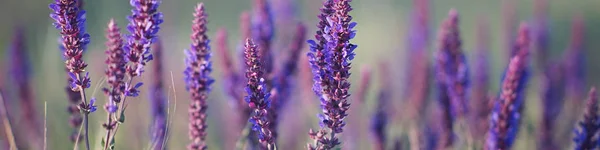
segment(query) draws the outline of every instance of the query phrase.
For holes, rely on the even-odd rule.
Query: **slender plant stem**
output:
[[[122,95],[123,99],[120,104],[119,109],[122,109],[119,111],[119,115],[117,116],[113,116],[116,118],[121,119],[120,117],[124,115],[123,114],[125,110],[127,96],[124,94]],[[116,135],[118,130],[121,123],[116,123],[115,126],[113,134],[111,138],[107,138],[110,139],[114,139]],[[128,83],[129,86],[133,86],[131,85],[135,76],[131,77],[130,76]],[[110,141],[106,141],[107,143]],[[116,115],[116,113],[114,114]]]
[[[89,129],[88,131],[89,125],[89,118],[87,110],[85,111],[80,111],[82,112],[84,117],[83,118],[84,124],[85,136],[86,150],[90,150],[89,137]],[[87,105],[87,100],[85,92],[85,88],[81,85],[78,86],[81,97],[82,103],[83,101],[84,106]],[[79,81],[82,81],[80,73],[77,73],[76,76]],[[84,82],[83,84],[85,84]]]
[[[12,129],[10,121],[8,118],[8,116],[4,101],[4,98],[1,91],[0,92],[0,99],[1,113],[3,120],[4,128],[7,135],[6,136],[9,142],[11,150],[17,150],[16,145],[13,132],[12,133]]]
[[[83,126],[80,126],[80,127],[77,133],[76,139],[75,141],[73,150],[78,150],[79,148],[78,144],[81,136],[81,131],[82,133]]]
[[[108,131],[107,129],[106,137],[105,141],[104,150],[107,150],[109,146],[110,141],[111,131],[113,129],[109,129]],[[107,116],[108,123],[107,121],[107,126],[111,126],[112,122],[112,119],[111,114],[113,113],[109,113]]]
[[[44,101],[44,141],[43,150],[47,150],[47,101]]]

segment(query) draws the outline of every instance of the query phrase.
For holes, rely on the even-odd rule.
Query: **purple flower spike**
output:
[[[444,147],[452,146],[453,140],[453,121],[456,116],[461,116],[467,112],[467,103],[468,99],[467,94],[469,83],[468,67],[461,46],[461,40],[458,25],[458,12],[453,8],[449,13],[447,19],[442,23],[439,35],[439,49],[435,56],[436,65],[435,67],[438,90],[438,100],[443,111],[444,115],[443,123],[445,128],[442,134],[442,140],[439,144]]]
[[[263,59],[264,71],[268,77],[274,69],[273,59],[273,55],[271,49],[272,41],[274,33],[274,27],[273,16],[271,10],[270,3],[266,0],[254,0],[253,6],[254,8],[254,13],[252,23],[252,38],[255,39],[260,49],[261,59]],[[270,87],[271,81],[267,81]]]
[[[335,134],[342,132],[345,125],[344,119],[347,115],[347,111],[350,105],[347,100],[350,94],[348,92],[350,87],[349,76],[350,62],[354,57],[354,50],[357,46],[349,42],[354,37],[356,31],[352,29],[356,24],[351,22],[352,18],[349,13],[352,9],[350,5],[351,0],[327,0],[324,5],[319,16],[320,21],[317,26],[319,30],[315,36],[315,41],[308,41],[311,50],[308,54],[310,64],[313,71],[314,79],[315,83],[313,87],[314,92],[320,97],[323,113],[325,117],[322,122],[325,126],[331,130],[330,137],[315,136],[316,132],[309,133],[315,141],[315,145],[310,146],[309,149],[331,149],[340,144]]]
[[[89,87],[89,78],[80,74],[84,72],[87,65],[82,59],[84,50],[89,42],[89,35],[85,31],[85,11],[79,8],[78,7],[78,0],[57,0],[49,6],[53,11],[49,16],[56,21],[54,24],[56,28],[60,30],[62,45],[61,45],[64,49],[64,55],[66,66],[69,72],[76,76],[80,76],[82,77],[77,77],[72,81],[71,85],[81,86],[81,87],[85,88]]]
[[[584,38],[586,32],[584,18],[580,15],[576,15],[578,16],[573,17],[571,31],[570,43],[564,55],[567,58],[563,58],[566,70],[566,87],[569,94],[574,96],[581,97],[581,95],[585,95],[584,91],[585,81],[584,82],[585,76],[586,60],[584,54]]]
[[[212,72],[212,63],[210,60],[211,54],[208,37],[206,35],[207,16],[205,12],[203,3],[199,3],[196,7],[193,21],[191,38],[192,42],[190,50],[186,50],[186,69],[184,73],[187,89],[191,94],[191,99],[189,111],[189,137],[192,142],[188,145],[188,149],[193,150],[202,150],[207,149],[206,140],[207,130],[206,132],[207,125],[206,120],[207,100],[210,89],[210,86],[215,80],[208,75]]]
[[[106,37],[108,41],[106,42],[107,48],[106,52],[107,58],[105,62],[108,66],[105,72],[107,79],[108,88],[104,88],[104,91],[111,101],[108,102],[112,103],[120,103],[122,99],[121,95],[125,92],[125,84],[124,80],[126,73],[126,67],[127,61],[126,61],[123,49],[123,40],[119,28],[112,18],[108,24],[106,32]]]
[[[245,46],[246,73],[247,83],[246,91],[248,95],[244,98],[248,104],[248,105],[253,111],[249,121],[253,124],[253,129],[257,130],[258,137],[263,149],[273,149],[275,145],[269,125],[272,121],[268,115],[272,113],[270,109],[271,105],[271,100],[269,99],[270,93],[267,92],[264,76],[263,67],[259,55],[259,51],[257,47],[251,39],[247,39]]]
[[[155,41],[156,35],[160,29],[159,25],[163,22],[163,16],[161,12],[158,12],[158,7],[161,1],[155,0],[130,0],[130,3],[133,8],[131,16],[128,16],[129,23],[127,28],[131,34],[128,37],[127,41],[127,45],[125,48],[126,56],[129,62],[134,63],[126,68],[130,76],[140,76],[144,72],[143,68],[152,58],[150,51],[151,44]]]
[[[575,136],[573,139],[575,146],[575,150],[583,150],[598,149],[598,139],[594,138],[600,129],[600,124],[598,110],[598,98],[596,88],[592,87],[589,93],[589,98],[588,98],[584,113],[583,118],[578,124],[579,125],[579,129],[574,130]]]
[[[510,149],[516,138],[521,118],[521,112],[523,107],[525,95],[524,94],[527,83],[528,71],[528,60],[530,39],[529,28],[527,24],[522,23],[519,30],[519,35],[515,44],[515,49],[516,53],[510,61],[504,75],[501,85],[501,90],[497,99],[496,100],[490,116],[490,127],[487,136],[486,145],[487,149]]]
[[[113,19],[111,19],[108,24],[106,31],[106,36],[107,40],[106,45],[107,47],[106,52],[107,58],[105,62],[108,67],[105,71],[107,82],[108,87],[103,88],[104,93],[107,97],[107,102],[104,106],[105,110],[108,112],[106,124],[105,122],[102,126],[107,130],[106,136],[104,140],[109,141],[114,128],[117,123],[117,120],[113,120],[113,117],[119,108],[118,108],[117,104],[121,102],[123,94],[125,94],[126,84],[124,80],[126,73],[126,67],[127,61],[125,58],[125,53],[123,49],[123,40],[120,31],[120,29]],[[104,147],[108,149],[110,142],[105,142]]]

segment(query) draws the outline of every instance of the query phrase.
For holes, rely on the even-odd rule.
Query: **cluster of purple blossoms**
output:
[[[126,72],[126,68],[125,67],[127,63],[124,53],[123,48],[123,40],[119,28],[113,19],[111,19],[108,24],[108,27],[106,31],[106,36],[107,40],[106,44],[107,48],[106,52],[107,58],[105,62],[108,67],[105,72],[107,80],[108,87],[103,89],[104,92],[108,99],[106,104],[104,107],[108,113],[107,118],[107,122],[102,125],[107,131],[106,139],[111,136],[112,131],[117,123],[117,121],[113,119],[114,114],[117,112],[118,108],[117,104],[121,102],[125,89],[125,84],[124,80]],[[108,147],[109,142],[105,142],[105,147]]]
[[[248,104],[249,108],[251,108],[253,112],[249,120],[252,124],[252,130],[257,131],[258,137],[261,144],[263,148],[268,149],[273,149],[275,145],[274,140],[272,136],[272,132],[269,127],[272,121],[269,115],[271,105],[270,94],[267,90],[267,87],[265,83],[264,70],[262,66],[261,59],[259,56],[259,51],[257,47],[251,39],[247,39],[245,46],[245,57],[247,70],[246,72],[247,84],[246,91],[248,95],[245,98],[245,100]]]
[[[354,57],[354,50],[357,46],[350,43],[350,39],[354,38],[356,31],[352,29],[356,26],[356,22],[351,22],[352,18],[349,13],[352,9],[349,4],[352,0],[327,0],[324,5],[319,16],[320,21],[317,26],[319,29],[315,37],[318,43],[312,40],[308,41],[311,50],[308,54],[310,64],[313,71],[314,79],[315,83],[313,87],[314,92],[320,97],[321,105],[324,115],[319,115],[321,127],[328,127],[331,131],[331,137],[315,136],[317,133],[313,132],[309,133],[317,141],[314,146],[310,146],[310,149],[330,149],[340,144],[334,134],[342,132],[345,125],[344,119],[347,115],[347,111],[350,105],[347,101],[349,95],[348,90],[350,87],[349,76],[350,62]]]
[[[56,21],[53,25],[60,30],[61,38],[61,46],[64,50],[63,54],[65,59],[66,67],[71,78],[70,88],[74,91],[79,91],[89,87],[91,82],[87,72],[84,77],[83,74],[87,65],[82,59],[84,50],[89,42],[89,34],[85,33],[85,11],[79,8],[77,0],[57,0],[49,6],[54,12],[49,15]],[[86,108],[87,104],[83,103],[84,110],[88,110],[92,108]]]
[[[490,118],[490,127],[487,136],[486,145],[487,149],[509,149],[513,144],[518,132],[525,95],[524,96],[525,89],[528,79],[528,61],[530,37],[528,24],[522,23],[519,30],[518,37],[515,44],[515,49],[516,53],[510,61],[503,77],[501,89],[499,95],[494,104]]]
[[[186,84],[186,88],[191,94],[191,99],[189,111],[189,137],[192,142],[188,145],[188,149],[198,150],[207,148],[206,143],[206,137],[207,133],[206,129],[207,125],[206,120],[207,100],[210,89],[210,86],[215,80],[209,76],[212,70],[212,64],[210,60],[211,54],[209,43],[209,40],[206,34],[207,30],[206,26],[207,22],[207,16],[205,12],[203,3],[201,3],[196,6],[193,21],[191,38],[192,42],[190,50],[185,50],[186,58],[186,69],[184,73]]]
[[[144,71],[143,67],[145,66],[147,62],[151,61],[153,57],[150,51],[151,44],[156,40],[157,34],[160,28],[159,26],[163,21],[163,14],[157,10],[161,1],[155,0],[130,0],[130,5],[133,7],[131,16],[128,16],[129,23],[126,27],[131,34],[127,38],[127,46],[123,47],[126,54],[126,59],[132,63],[125,68],[130,77],[141,76]],[[139,95],[138,89],[143,83],[138,83],[134,86],[127,84],[125,92],[127,96],[135,97]]]
[[[252,37],[256,42],[260,50],[261,59],[263,60],[263,64],[267,77],[271,76],[274,69],[272,50],[272,43],[274,35],[274,23],[270,5],[267,0],[254,0],[254,15],[252,16],[251,31]],[[271,86],[270,79],[267,79],[268,86]]]
[[[596,135],[600,130],[600,123],[598,111],[598,99],[597,92],[595,86],[589,91],[589,96],[582,120],[578,123],[579,127],[579,130],[574,130],[575,136],[573,140],[575,143],[575,150],[582,150],[597,149],[599,145],[599,141]]]
[[[469,86],[469,79],[468,68],[464,54],[461,47],[461,42],[458,25],[458,12],[453,8],[449,13],[447,19],[442,23],[439,35],[439,51],[437,51],[435,58],[436,63],[435,67],[436,71],[436,77],[437,85],[439,89],[438,94],[438,100],[443,111],[443,137],[441,144],[444,146],[450,146],[453,142],[453,135],[452,131],[453,127],[453,121],[456,115],[461,116],[466,113],[467,109],[468,94],[467,93]]]

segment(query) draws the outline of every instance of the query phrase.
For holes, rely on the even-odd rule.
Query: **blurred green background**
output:
[[[58,48],[57,40],[59,36],[58,31],[52,27],[48,6],[51,0],[0,0],[0,63],[0,86],[8,91],[13,87],[7,71],[9,65],[7,52],[15,26],[24,27],[29,57],[32,62],[32,84],[39,112],[43,113],[43,104],[47,101],[48,147],[52,150],[72,149],[72,145],[67,138],[71,131],[68,125],[67,102],[63,88],[65,84],[64,66]],[[183,49],[189,47],[189,38],[192,15],[196,3],[204,1],[209,17],[209,37],[214,37],[217,28],[225,28],[230,32],[229,45],[233,50],[239,43],[239,16],[241,12],[251,10],[251,0],[164,0],[159,8],[164,14],[164,22],[159,33],[162,39],[165,52],[164,64],[166,69],[167,85],[171,88],[171,71],[176,90],[170,92],[170,100],[172,120],[168,145],[170,149],[184,149],[188,142],[187,129],[187,111],[189,95],[184,88],[182,72],[184,67],[183,58]],[[402,83],[403,70],[408,62],[404,61],[406,52],[406,35],[410,13],[413,9],[412,0],[354,0],[351,4],[354,9],[351,13],[358,25],[358,33],[353,42],[359,45],[356,58],[353,62],[353,83],[358,83],[360,66],[371,66],[374,73],[378,74],[376,65],[381,61],[389,61],[396,77],[394,83]],[[472,60],[476,40],[475,28],[479,18],[485,18],[490,22],[491,42],[491,91],[498,91],[501,74],[507,62],[505,51],[502,22],[502,0],[431,0],[430,14],[431,40],[435,40],[437,28],[449,9],[456,8],[460,14],[460,28],[463,41],[463,48]],[[585,29],[586,87],[597,85],[600,80],[596,79],[600,72],[599,60],[594,56],[600,56],[600,13],[598,0],[549,0],[550,56],[554,58],[560,58],[569,43],[572,16],[579,14],[585,18]],[[123,29],[127,23],[125,17],[130,14],[129,0],[85,0],[84,8],[87,12],[87,30],[91,36],[91,41],[85,57],[92,80],[92,90],[104,75],[105,63],[104,30],[109,19],[114,18]],[[284,115],[284,123],[280,130],[280,146],[304,149],[305,143],[309,140],[306,133],[310,127],[317,127],[318,100],[309,89],[295,88],[303,94],[297,95],[290,104],[290,112]],[[216,62],[213,76],[217,79],[209,99],[209,133],[208,137],[209,149],[232,149],[235,135],[239,129],[231,129],[229,124],[235,123],[229,116],[235,112],[229,105],[222,86],[218,57],[213,57]],[[148,149],[148,131],[149,115],[147,93],[142,93],[140,97],[131,100],[127,114],[128,121],[117,137],[117,149]],[[540,113],[539,109],[538,72],[534,72],[534,77],[529,84],[524,120],[515,149],[535,149],[535,129]],[[270,0],[275,7],[274,12],[286,8],[276,6],[284,1],[290,1],[297,18],[292,20],[301,21],[310,28],[307,37],[312,38],[317,20],[316,16],[321,5],[321,0]],[[367,120],[373,109],[379,83],[375,78],[367,102],[359,108],[353,107],[356,116],[365,120],[358,123],[364,123],[358,133],[359,141],[355,141],[356,149],[372,149],[372,141],[368,140]],[[93,145],[98,145],[104,132],[100,125],[104,122],[105,111],[100,109],[91,115],[92,119],[90,129]],[[516,11],[518,21],[531,21],[533,16],[533,0],[516,0]],[[398,137],[405,137],[408,133],[402,119],[394,120],[388,135],[392,140]],[[284,26],[287,22],[275,20],[278,24],[276,36],[295,30],[290,26]],[[99,99],[98,105],[104,104],[102,91],[88,90],[88,94]],[[408,106],[402,105],[403,97],[395,97],[394,109],[402,110]],[[20,135],[24,129],[20,129],[20,117],[12,121],[15,133]],[[9,92],[6,97],[9,105],[19,105],[10,99],[16,94]],[[570,141],[572,134],[558,136]],[[430,53],[435,47],[435,41],[430,43]],[[11,116],[17,116],[19,111],[9,112]],[[146,83],[142,92],[149,91]],[[144,76],[143,80],[148,81],[150,76]],[[17,111],[17,106],[8,106]],[[311,82],[303,79],[298,82]],[[566,112],[581,110],[562,110]],[[562,141],[565,145],[571,142]]]

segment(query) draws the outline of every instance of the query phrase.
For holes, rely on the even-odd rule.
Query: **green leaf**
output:
[[[123,111],[120,116],[118,121],[120,122],[118,123],[124,123],[125,121],[125,115]]]

